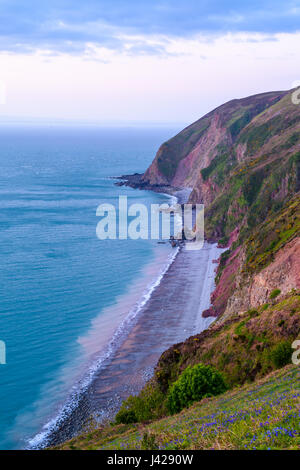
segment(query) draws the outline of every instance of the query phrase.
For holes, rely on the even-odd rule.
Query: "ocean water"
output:
[[[139,308],[147,299],[174,256],[174,251],[167,245],[160,245],[150,240],[99,240],[96,236],[97,217],[96,210],[99,204],[105,202],[116,204],[119,195],[127,195],[129,204],[139,202],[147,204],[170,202],[170,196],[115,186],[111,177],[126,173],[141,172],[148,166],[161,142],[174,135],[177,129],[119,129],[52,127],[28,127],[0,128],[0,195],[1,199],[0,292],[0,339],[6,343],[7,365],[0,365],[0,449],[26,448],[34,436],[41,436],[67,402],[70,394],[86,384],[103,359],[111,352],[129,318],[139,313]]]

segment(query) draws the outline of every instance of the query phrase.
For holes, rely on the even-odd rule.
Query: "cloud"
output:
[[[7,85],[6,104],[1,105],[1,114],[8,116],[26,116],[32,118],[59,119],[106,123],[135,121],[164,122],[178,121],[188,124],[219,105],[231,99],[266,91],[292,88],[294,80],[299,80],[298,46],[300,39],[300,33],[281,33],[275,35],[243,32],[214,35],[209,41],[204,33],[185,38],[165,36],[146,38],[141,34],[120,34],[117,38],[127,53],[91,42],[86,43],[83,54],[57,53],[50,50],[28,54],[0,54],[0,81]],[[159,47],[165,47],[166,55],[152,53]]]
[[[38,49],[62,53],[81,54],[86,48],[86,44],[90,43],[110,49],[133,54],[166,54],[166,49],[161,41],[149,43],[151,37],[189,38],[199,34],[208,35],[218,35],[237,32],[255,32],[269,35],[286,32],[290,33],[299,30],[300,8],[300,1],[252,0],[223,2],[223,0],[153,0],[149,1],[133,0],[50,0],[46,1],[34,0],[1,0],[0,5],[0,50],[14,52],[31,52]],[[127,47],[123,37],[131,37],[131,47]],[[135,41],[136,35],[140,38]]]

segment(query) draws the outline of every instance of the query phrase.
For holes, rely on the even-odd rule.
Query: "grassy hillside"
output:
[[[296,195],[289,202],[285,204],[283,208],[271,217],[270,216],[259,226],[254,228],[250,236],[245,243],[246,258],[243,268],[244,272],[251,273],[259,272],[273,261],[276,254],[288,243],[300,235],[300,196]]]
[[[222,137],[222,141],[217,143],[223,148],[227,150],[231,148],[232,142],[236,139],[243,128],[256,116],[273,105],[284,96],[287,92],[269,92],[237,100],[233,100],[217,108],[186,128],[161,146],[156,156],[156,170],[170,185],[176,173],[180,162],[186,158],[193,150],[197,144],[208,132],[214,121],[217,119],[220,127],[228,129],[228,133]],[[150,173],[145,173],[145,180],[149,177]]]
[[[231,232],[239,226],[241,241],[245,240],[255,226],[276,213],[300,188],[300,109],[291,102],[290,93],[275,104],[253,118],[249,124],[241,130],[229,151],[220,150],[209,166],[201,171],[202,177],[199,185],[208,184],[214,188],[214,196],[211,204],[206,205],[206,232],[208,237],[229,237]],[[196,202],[201,193],[196,187],[191,196],[192,201]]]
[[[216,324],[200,334],[191,337],[182,343],[175,345],[162,354],[157,366],[154,377],[137,396],[131,396],[123,403],[119,417],[130,424],[112,425],[95,429],[91,427],[90,431],[58,447],[62,449],[139,449],[143,448],[176,449],[195,449],[294,448],[300,445],[300,418],[299,414],[300,392],[300,369],[290,365],[293,351],[291,345],[300,333],[300,292],[292,292],[283,299],[276,301],[277,294],[272,295],[268,304],[232,317],[223,324]],[[230,391],[218,397],[203,400],[177,415],[167,417],[170,413],[167,405],[168,393],[172,384],[178,379],[187,367],[200,363],[211,365],[221,371]]]
[[[296,366],[288,366],[271,374],[267,377],[252,384],[237,388],[216,398],[205,399],[179,414],[144,425],[122,425],[93,430],[60,446],[59,449],[88,449],[92,450],[117,449],[123,450],[132,449],[167,449],[171,450],[186,449],[300,449],[300,369]]]

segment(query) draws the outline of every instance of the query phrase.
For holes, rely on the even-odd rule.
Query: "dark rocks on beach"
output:
[[[123,175],[116,178],[117,179],[122,180],[120,181],[115,183],[115,185],[120,186],[124,186],[138,187],[142,185],[143,183],[142,178],[143,174],[135,173],[131,175]]]
[[[115,185],[120,186],[127,186],[136,189],[147,190],[151,190],[155,192],[172,193],[177,189],[169,185],[151,184],[147,181],[143,180],[143,174],[135,173],[131,175],[123,175],[115,179],[122,180],[115,183]]]
[[[212,306],[210,308],[203,311],[202,313],[202,317],[204,318],[213,317],[217,317],[218,315],[218,313],[216,309]]]

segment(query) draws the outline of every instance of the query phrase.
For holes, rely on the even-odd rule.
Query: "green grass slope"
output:
[[[253,229],[250,237],[246,240],[245,245],[246,259],[243,268],[243,272],[252,273],[258,272],[267,266],[273,261],[276,254],[280,250],[288,243],[300,235],[300,196],[296,194],[289,202],[284,205],[282,209],[266,219],[266,221]]]
[[[237,388],[215,398],[205,399],[180,413],[154,422],[142,425],[125,425],[111,426],[89,432],[70,441],[58,447],[59,449],[120,450],[160,449],[164,450],[197,449],[300,449],[300,370],[298,366],[288,366],[253,384]]]
[[[241,130],[231,148],[225,151],[221,149],[209,166],[201,171],[202,175],[196,187],[191,195],[191,202],[197,202],[201,194],[201,188],[206,185],[214,188],[212,201],[210,205],[206,205],[206,223],[205,228],[207,236],[214,239],[222,237],[228,238],[231,232],[238,227],[240,231],[239,237],[241,242],[248,237],[252,229],[283,207],[300,189],[300,107],[293,104],[291,100],[291,95],[287,94],[281,100],[258,115],[245,127]]]

